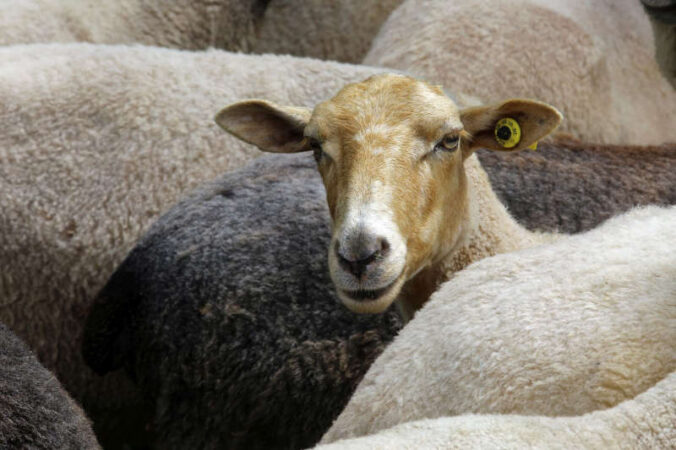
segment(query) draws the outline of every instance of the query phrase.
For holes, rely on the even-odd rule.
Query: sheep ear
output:
[[[309,149],[303,133],[311,114],[310,109],[298,107],[281,107],[263,100],[248,100],[229,105],[220,111],[215,118],[216,123],[229,133],[246,142],[253,144],[263,151],[277,153],[293,153]]]
[[[556,129],[562,120],[562,115],[558,110],[547,104],[537,101],[522,99],[512,99],[498,104],[469,108],[461,111],[461,120],[465,130],[469,136],[464,135],[462,145],[463,151],[468,157],[476,148],[484,148],[502,151],[515,151],[527,148],[533,148],[536,143]]]

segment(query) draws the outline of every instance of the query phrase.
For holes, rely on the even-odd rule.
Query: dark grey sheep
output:
[[[81,409],[69,396],[52,373],[42,366],[22,341],[0,322],[0,449],[100,449],[92,430],[91,425]]]
[[[122,366],[155,403],[156,448],[303,448],[315,444],[341,410],[368,367],[402,326],[394,310],[378,316],[363,316],[348,311],[338,301],[329,278],[326,255],[330,234],[324,188],[309,154],[259,158],[245,169],[229,174],[204,187],[173,208],[154,225],[113,275],[98,297],[86,323],[83,350],[86,362],[100,374]]]

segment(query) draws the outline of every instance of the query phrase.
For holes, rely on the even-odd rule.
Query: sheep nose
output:
[[[390,247],[389,242],[383,237],[361,234],[354,239],[347,239],[345,245],[340,245],[337,241],[334,249],[340,266],[345,270],[353,275],[359,280],[365,272],[369,265],[383,258],[387,253]]]

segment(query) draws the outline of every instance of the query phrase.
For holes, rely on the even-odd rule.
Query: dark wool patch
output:
[[[393,309],[382,315],[360,315],[350,312],[338,300],[328,273],[327,254],[330,239],[329,218],[324,189],[311,154],[264,156],[238,172],[231,173],[202,188],[170,210],[146,234],[114,274],[95,302],[86,325],[83,350],[87,362],[100,374],[122,366],[155,404],[154,428],[157,448],[306,448],[316,443],[341,411],[367,369],[403,325]]]
[[[513,216],[528,229],[575,233],[590,229],[611,217],[639,205],[676,205],[676,144],[651,147],[602,145],[592,145],[572,140],[560,140],[554,143],[541,143],[537,151],[524,151],[512,153],[480,150],[478,156],[489,177],[494,190]]]
[[[68,395],[53,374],[43,367],[20,339],[13,334],[4,324],[0,323],[0,449],[99,449],[89,422],[82,411]]]

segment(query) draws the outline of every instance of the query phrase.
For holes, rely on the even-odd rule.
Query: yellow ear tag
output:
[[[505,148],[513,148],[521,141],[521,129],[517,121],[511,118],[501,118],[496,124],[494,132],[496,140]]]

